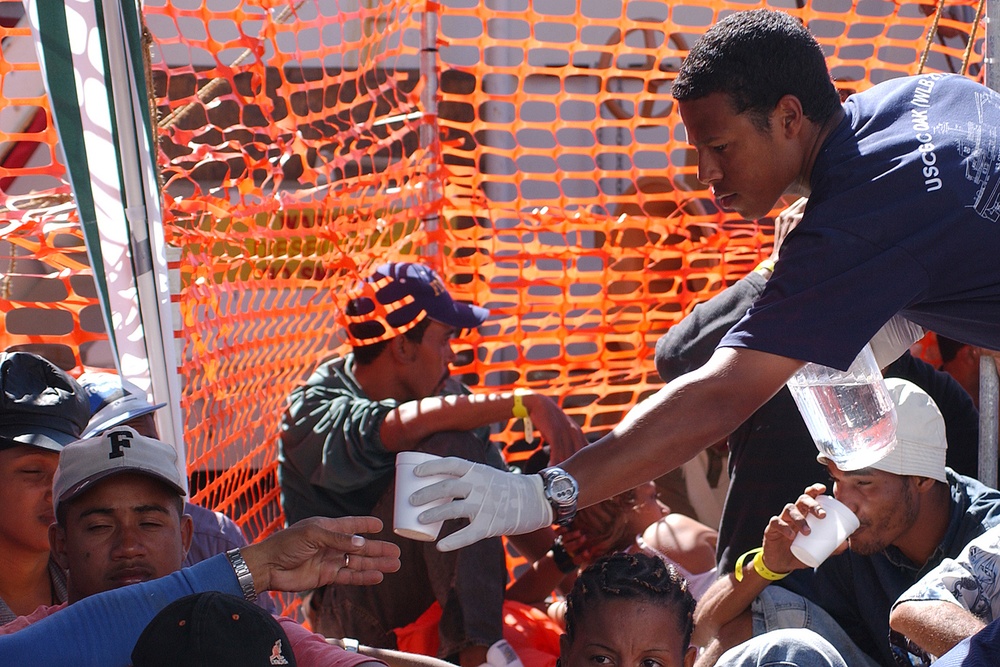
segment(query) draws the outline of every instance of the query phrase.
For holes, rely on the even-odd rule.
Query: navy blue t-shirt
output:
[[[824,143],[811,174],[811,194],[803,219],[783,244],[779,263],[763,294],[748,313],[721,341],[720,347],[742,347],[846,369],[865,343],[897,312],[919,325],[970,344],[1000,350],[1000,127],[1000,94],[959,75],[930,74],[890,80],[849,98],[844,106],[846,115]]]

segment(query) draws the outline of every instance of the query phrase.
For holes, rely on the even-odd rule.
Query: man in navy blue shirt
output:
[[[687,56],[673,87],[688,141],[697,151],[699,180],[709,185],[720,206],[752,220],[768,214],[784,194],[809,197],[801,223],[786,239],[772,277],[748,314],[726,335],[706,365],[675,380],[629,412],[610,434],[573,455],[560,466],[579,485],[573,495],[563,476],[547,476],[562,485],[558,490],[540,476],[524,475],[519,479],[454,460],[430,462],[416,469],[418,474],[448,474],[461,478],[428,486],[411,499],[417,505],[448,496],[458,500],[422,513],[423,522],[468,516],[471,526],[442,540],[438,546],[448,551],[490,535],[530,532],[541,520],[570,518],[574,506],[589,506],[673,469],[730,433],[782,387],[806,361],[846,369],[865,344],[897,314],[922,327],[981,347],[1000,348],[1000,236],[1000,155],[1000,95],[961,76],[933,74],[890,80],[849,98],[843,106],[831,80],[820,45],[800,22],[786,13],[761,9],[731,14],[707,31]],[[553,510],[540,520],[522,509],[548,506]],[[516,508],[502,501],[504,494],[523,498]]]

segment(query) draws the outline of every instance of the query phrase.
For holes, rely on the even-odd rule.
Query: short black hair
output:
[[[769,115],[783,96],[792,95],[799,99],[806,117],[815,123],[821,124],[830,118],[840,106],[840,97],[831,79],[822,49],[814,37],[798,20],[786,13],[764,9],[756,9],[731,14],[711,27],[692,48],[686,58],[672,87],[672,95],[676,101],[697,100],[714,93],[724,93],[729,97],[737,114],[748,112],[754,125],[763,130],[769,129]]]
[[[630,599],[649,602],[665,607],[674,608],[677,613],[678,629],[683,638],[683,646],[689,646],[693,627],[693,616],[695,602],[688,590],[687,582],[672,565],[668,565],[660,558],[642,553],[617,553],[597,560],[580,574],[566,600],[565,627],[566,636],[571,642],[582,618],[594,608],[596,602],[613,599]]]
[[[371,344],[352,348],[355,363],[359,365],[366,365],[375,361],[392,339],[388,339]],[[432,320],[427,316],[410,329],[402,334],[415,344],[421,343],[424,335]]]

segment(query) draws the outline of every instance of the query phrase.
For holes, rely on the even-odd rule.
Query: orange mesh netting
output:
[[[445,3],[381,0],[249,1],[219,12],[199,0],[149,0],[143,8],[152,40],[152,84],[158,116],[166,231],[180,285],[175,294],[189,471],[199,480],[194,499],[234,514],[251,536],[281,525],[274,474],[278,425],[286,396],[321,359],[342,350],[337,310],[349,288],[377,262],[418,257],[441,272],[455,295],[492,308],[493,316],[482,329],[460,340],[457,371],[474,388],[532,386],[556,396],[593,439],[608,431],[630,406],[659,387],[651,356],[656,339],[689,310],[747,272],[769,251],[770,221],[748,222],[722,213],[695,178],[695,159],[669,95],[670,84],[687,49],[723,12],[762,6],[752,2],[567,0],[453,0]],[[4,220],[0,224],[0,341],[5,345],[64,345],[67,367],[111,366],[98,350],[102,327],[74,213],[52,203],[69,200],[45,96],[20,100],[6,83],[13,71],[38,68],[35,62],[8,62],[7,40],[31,39],[25,28],[4,28],[0,122],[14,107],[33,106],[42,120],[16,131],[3,124],[2,142],[39,142],[48,158],[0,165]],[[824,46],[839,86],[847,92],[917,70],[935,7],[918,3],[824,0],[805,6],[773,2],[805,20]],[[959,72],[977,8],[970,2],[950,2],[930,40],[925,70]],[[512,422],[501,435],[512,463],[524,459],[534,448]],[[982,57],[980,32],[968,73],[978,77]],[[47,308],[41,320],[24,311]],[[437,18],[437,31],[427,29],[427,17]]]

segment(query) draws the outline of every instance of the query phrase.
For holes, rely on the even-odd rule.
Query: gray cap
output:
[[[62,450],[58,466],[53,479],[53,502],[56,512],[61,503],[70,500],[89,489],[95,483],[115,474],[128,473],[147,475],[165,483],[181,496],[185,495],[185,479],[179,468],[177,451],[167,443],[140,435],[127,426],[119,426],[105,432],[99,436],[78,441],[67,446]]]
[[[79,384],[64,371],[42,357],[28,352],[1,352],[0,357],[0,446],[23,444],[59,452],[65,445],[78,439],[90,420],[89,401]]]

